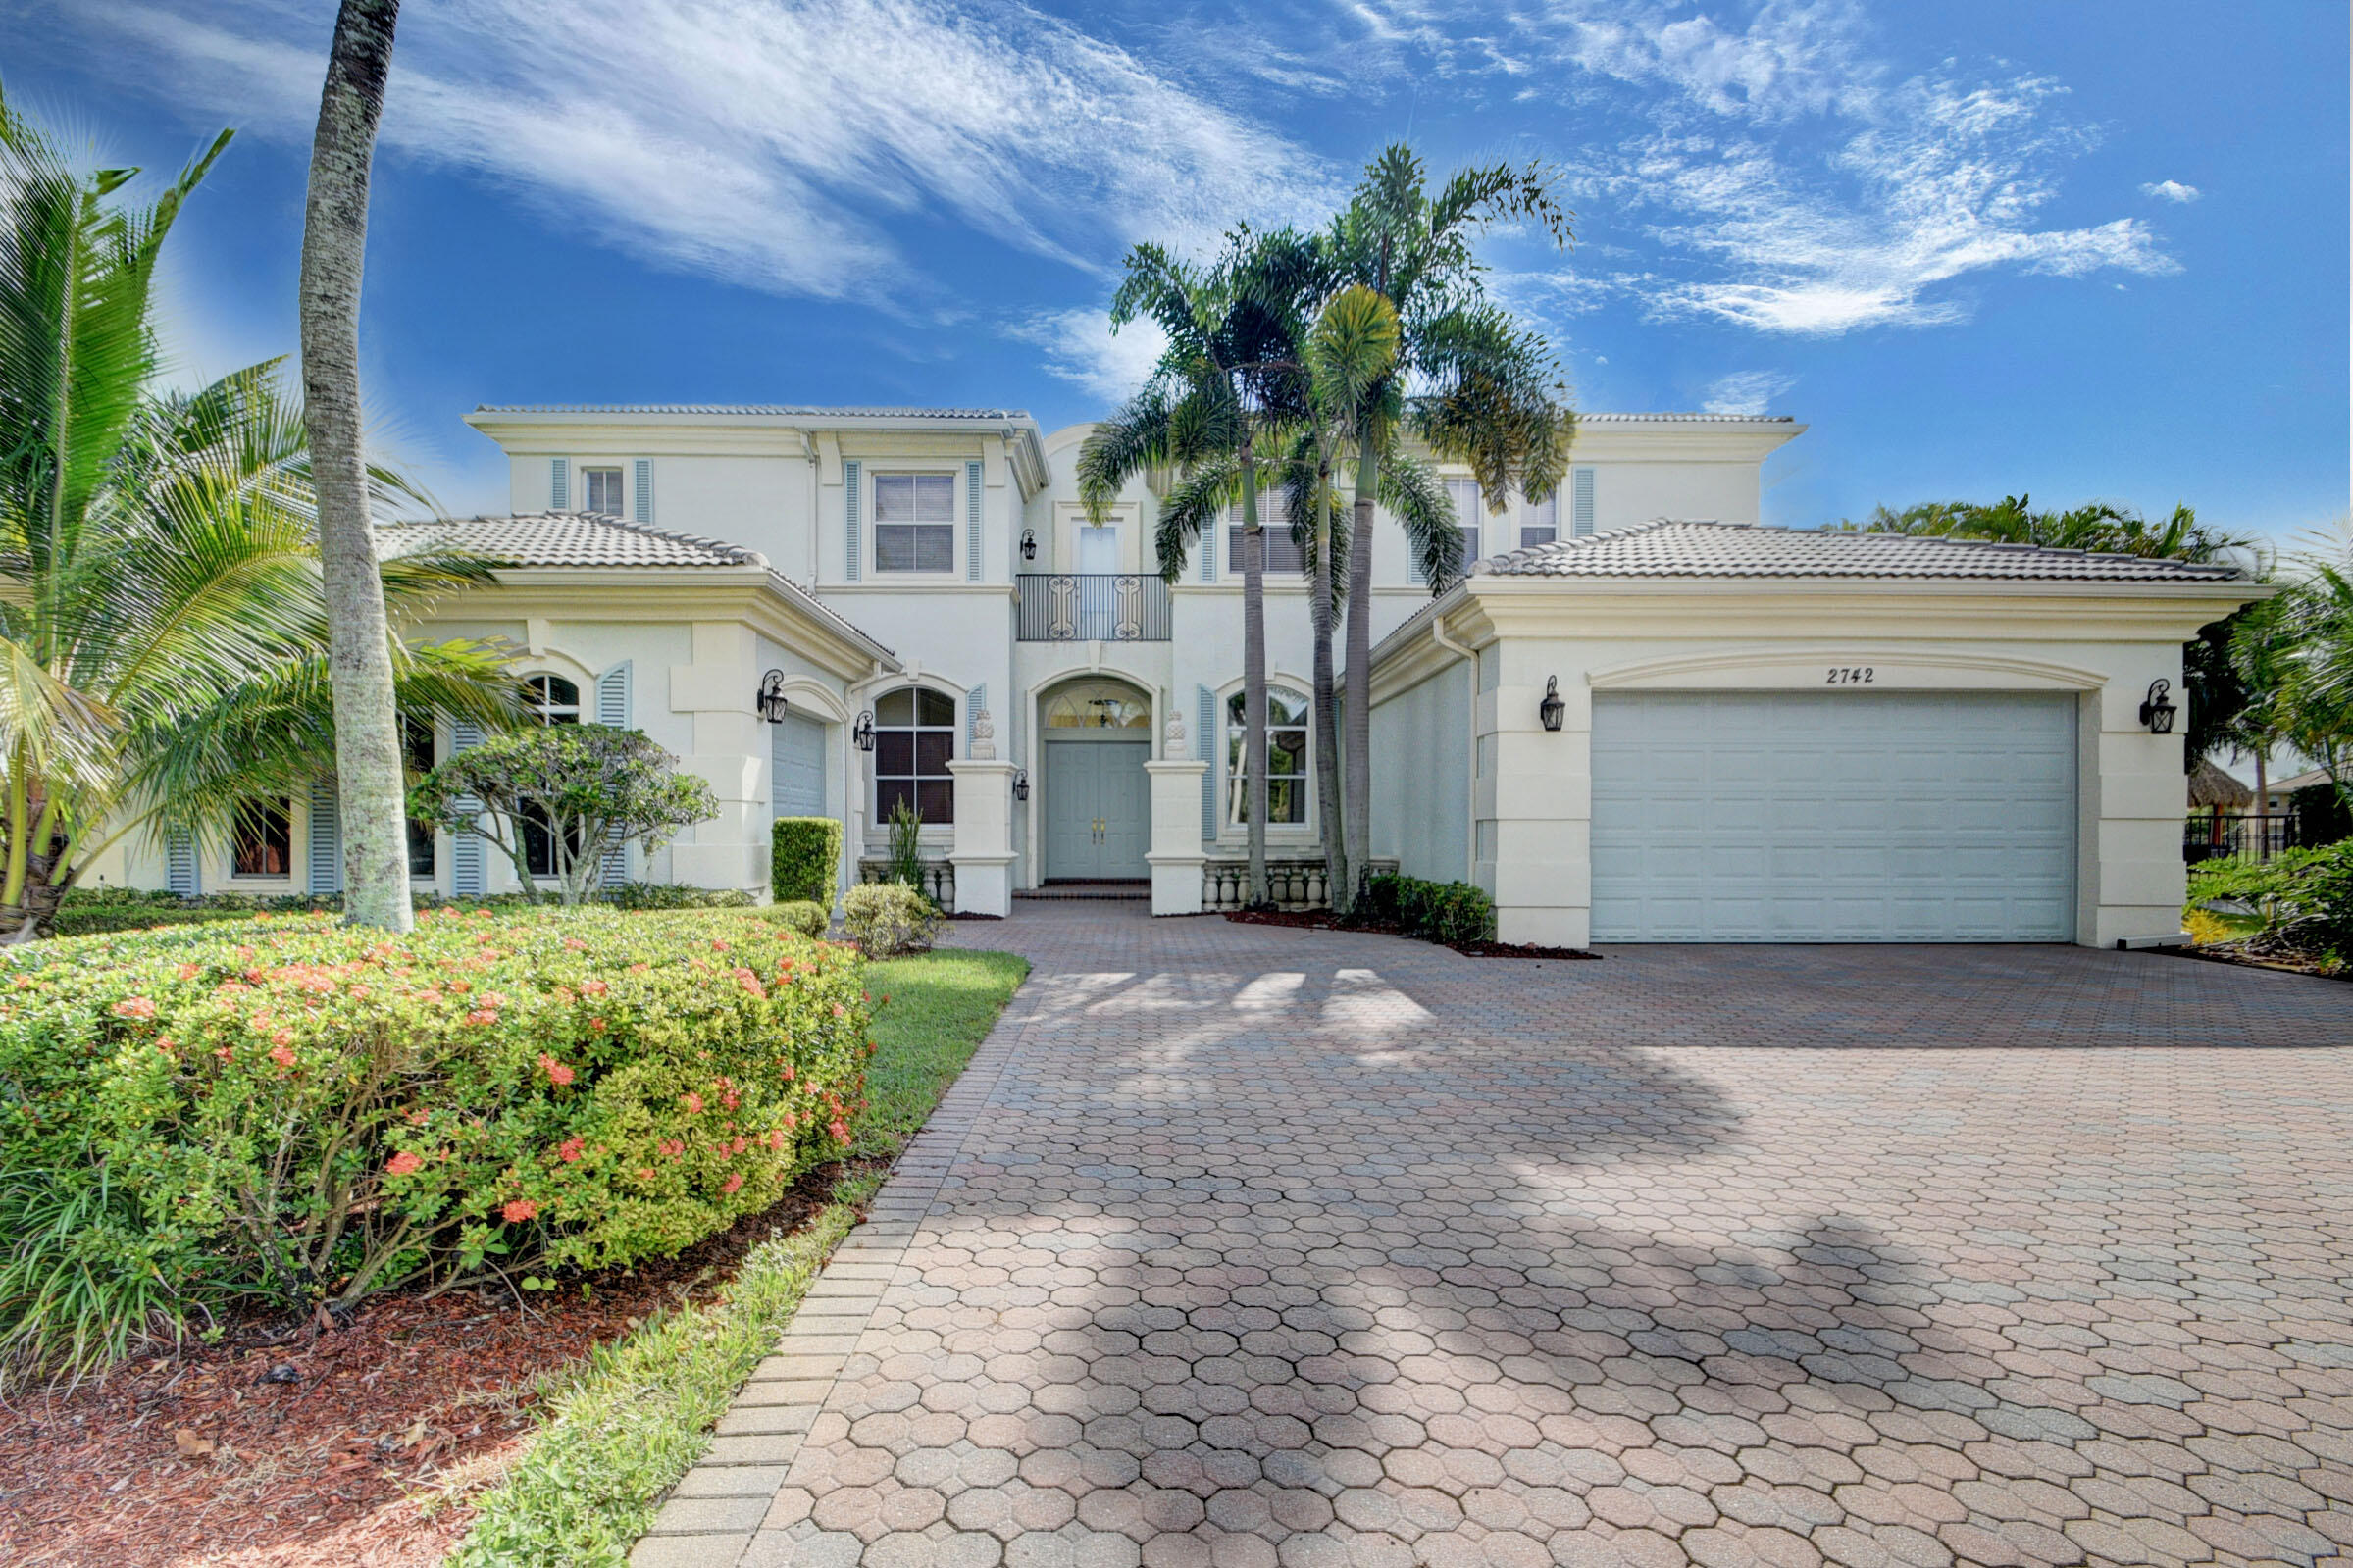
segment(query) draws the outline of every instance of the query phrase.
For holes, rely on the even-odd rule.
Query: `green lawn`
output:
[[[542,1405],[549,1416],[532,1447],[499,1484],[476,1499],[477,1523],[466,1543],[447,1561],[462,1568],[624,1564],[629,1547],[654,1517],[656,1499],[705,1451],[709,1431],[756,1361],[770,1351],[821,1266],[884,1178],[872,1167],[848,1176],[805,1228],[751,1250],[721,1300],[655,1318],[556,1380]],[[866,1109],[857,1121],[853,1159],[892,1157],[920,1127],[980,1043],[1029,970],[1026,960],[1002,952],[938,951],[872,964],[868,987],[879,1003]]]

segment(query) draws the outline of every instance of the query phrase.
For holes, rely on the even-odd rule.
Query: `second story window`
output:
[[[618,519],[624,515],[622,470],[617,467],[592,467],[580,470],[585,511]]]
[[[954,507],[954,476],[947,474],[880,474],[874,479],[874,561],[877,572],[946,573],[953,570],[955,547]]]
[[[1464,542],[1464,568],[1482,557],[1481,538],[1486,510],[1477,481],[1473,479],[1450,479],[1445,481]]]
[[[1262,491],[1257,506],[1264,545],[1263,572],[1270,574],[1304,574],[1306,569],[1304,553],[1292,534],[1281,491]],[[1247,535],[1239,503],[1229,508],[1228,560],[1230,573],[1239,579],[1244,570]]]
[[[579,688],[572,681],[552,674],[535,674],[525,679],[525,710],[540,723],[550,725],[580,723],[582,715]]]
[[[1528,502],[1519,531],[1519,548],[1555,543],[1558,536],[1558,515],[1559,499],[1557,493],[1540,501]]]

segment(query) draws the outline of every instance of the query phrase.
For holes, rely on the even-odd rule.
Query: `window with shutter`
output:
[[[878,573],[946,573],[953,570],[955,545],[953,474],[877,474],[874,479],[874,565]]]
[[[1519,547],[1523,549],[1555,542],[1558,536],[1558,517],[1559,499],[1557,493],[1526,504],[1519,532]]]

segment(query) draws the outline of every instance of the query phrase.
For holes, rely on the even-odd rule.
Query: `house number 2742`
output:
[[[1874,667],[1829,667],[1825,683],[1834,685],[1847,684],[1871,683],[1874,680]]]

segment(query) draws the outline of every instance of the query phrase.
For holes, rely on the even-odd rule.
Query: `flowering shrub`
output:
[[[918,888],[901,883],[888,882],[851,886],[844,895],[844,932],[867,956],[879,958],[905,952],[929,949],[941,919],[938,910]]]
[[[621,915],[587,909],[426,914],[408,937],[341,927],[326,916],[294,916],[45,943],[0,974],[0,1178],[34,1170],[60,1182],[103,1180],[138,1213],[140,1268],[300,1301],[352,1299],[399,1284],[563,1265],[609,1266],[678,1250],[777,1200],[799,1172],[847,1148],[871,1046],[858,954],[742,912]]]

